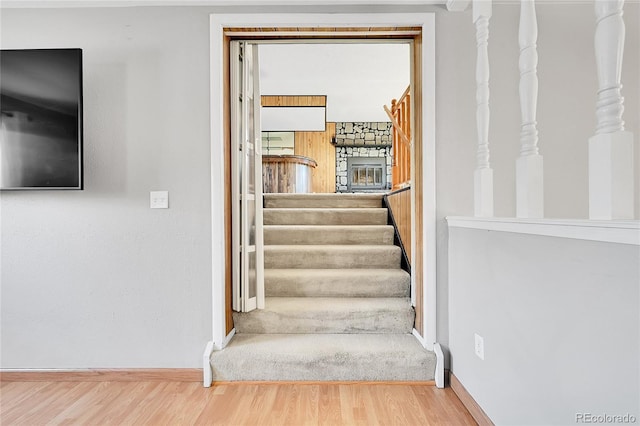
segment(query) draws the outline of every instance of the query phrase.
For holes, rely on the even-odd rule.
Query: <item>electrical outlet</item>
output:
[[[484,342],[483,337],[479,335],[476,333],[475,335],[474,333],[475,341],[475,354],[482,360],[484,360]]]
[[[150,191],[150,208],[154,209],[159,208],[168,208],[168,191]]]

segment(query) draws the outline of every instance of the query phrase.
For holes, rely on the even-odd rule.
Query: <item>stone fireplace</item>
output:
[[[347,190],[351,192],[357,191],[386,190],[386,162],[385,158],[379,157],[352,157],[347,159]]]
[[[335,143],[336,147],[336,192],[352,192],[383,191],[391,188],[391,149],[392,139],[390,122],[337,122],[336,127]]]

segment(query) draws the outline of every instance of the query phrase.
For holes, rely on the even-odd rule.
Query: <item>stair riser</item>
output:
[[[278,246],[265,247],[264,254],[264,268],[269,269],[338,269],[342,268],[349,269],[377,268],[382,269],[400,269],[401,253],[400,248],[396,246],[368,246],[370,249],[356,250],[346,250],[341,248],[337,249],[333,245],[331,249],[319,249],[277,250]]]
[[[338,334],[302,335],[250,335],[236,334],[230,345],[223,351],[214,351],[211,361],[215,381],[382,381],[422,381],[433,380],[436,361],[435,353],[425,351],[412,335],[342,335]]]
[[[376,283],[368,283],[364,282],[353,285],[349,282],[341,281],[326,282],[319,284],[307,283],[285,282],[281,281],[271,282],[268,279],[265,283],[265,293],[267,297],[376,297],[408,297],[410,293],[409,286],[402,282],[388,283],[384,285],[379,285]]]
[[[343,229],[322,229],[328,227],[320,226],[315,227],[306,227],[303,229],[288,228],[283,229],[279,227],[275,229],[264,228],[264,240],[266,245],[294,245],[299,244],[304,245],[335,244],[356,245],[360,244],[381,245],[389,245],[393,244],[394,232],[392,227],[377,228],[368,230],[360,227],[355,227]]]
[[[264,208],[378,208],[382,207],[382,196],[354,195],[347,194],[339,196],[331,196],[307,194],[288,195],[276,194],[278,195],[266,194]]]
[[[387,209],[381,209],[336,210],[280,209],[265,209],[263,215],[263,221],[264,225],[387,225]]]
[[[270,275],[271,270],[266,269],[265,274],[265,292],[267,297],[392,297],[405,298],[410,296],[410,275],[405,273],[399,273],[392,276],[386,275],[372,275],[366,274],[356,277],[352,275],[346,276],[327,276],[318,271],[314,275],[304,276],[285,276],[278,274]]]
[[[257,359],[258,358],[247,359],[240,357],[213,363],[213,381],[403,381],[433,381],[435,369],[432,361],[421,359],[409,360],[405,358],[398,358],[388,357],[384,359],[374,359],[369,355],[354,356],[343,352],[339,352],[334,355],[308,361],[281,356],[277,361]],[[270,368],[263,368],[266,364]]]
[[[365,312],[317,312],[308,313],[302,312],[278,312],[259,310],[248,313],[234,313],[234,322],[236,333],[243,334],[300,334],[304,333],[341,334],[370,333],[380,334],[391,333],[410,333],[413,327],[414,319],[414,310],[409,307],[405,309],[385,310],[373,310]]]

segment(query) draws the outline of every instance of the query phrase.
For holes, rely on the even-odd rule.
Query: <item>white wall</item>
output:
[[[496,424],[576,424],[576,413],[620,415],[631,414],[640,420],[640,287],[640,250],[638,246],[470,229],[453,228],[449,230],[450,292],[450,343],[452,371]],[[484,362],[474,355],[474,332],[484,337]]]
[[[390,107],[392,99],[399,99],[409,85],[410,79],[410,47],[408,43],[394,44],[269,44],[260,46],[260,65],[261,93],[267,95],[327,95],[327,122],[349,121],[377,122],[390,121],[383,109],[383,105]]]
[[[136,8],[132,9],[44,10],[3,10],[1,26],[2,48],[75,47],[84,48],[85,191],[2,192],[1,197],[2,290],[1,311],[1,368],[199,367],[205,343],[211,339],[211,241],[210,210],[209,75],[208,14],[200,12]],[[171,207],[167,210],[149,210],[149,190],[169,190]]]

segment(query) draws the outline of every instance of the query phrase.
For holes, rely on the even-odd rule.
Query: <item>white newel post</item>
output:
[[[598,80],[598,88],[596,110],[596,134],[589,139],[589,219],[633,219],[633,134],[624,130],[623,111],[623,98],[621,94],[621,73],[625,33],[625,25],[622,17],[624,0],[595,0],[596,23],[595,38],[595,51]]]
[[[520,55],[519,59],[520,81],[519,88],[521,111],[520,154],[516,162],[516,216],[523,218],[540,218],[544,217],[543,164],[543,157],[539,154],[538,145],[538,134],[536,117],[538,88],[537,65],[538,61],[537,46],[537,21],[534,0],[521,0],[519,31],[519,37]]]
[[[477,108],[476,113],[478,141],[476,167],[474,174],[474,216],[479,217],[493,217],[493,171],[490,167],[488,135],[490,118],[489,99],[489,67],[488,48],[489,22],[492,12],[492,0],[473,0],[473,20],[476,27],[477,58],[476,69],[476,82],[477,86],[476,95]]]

